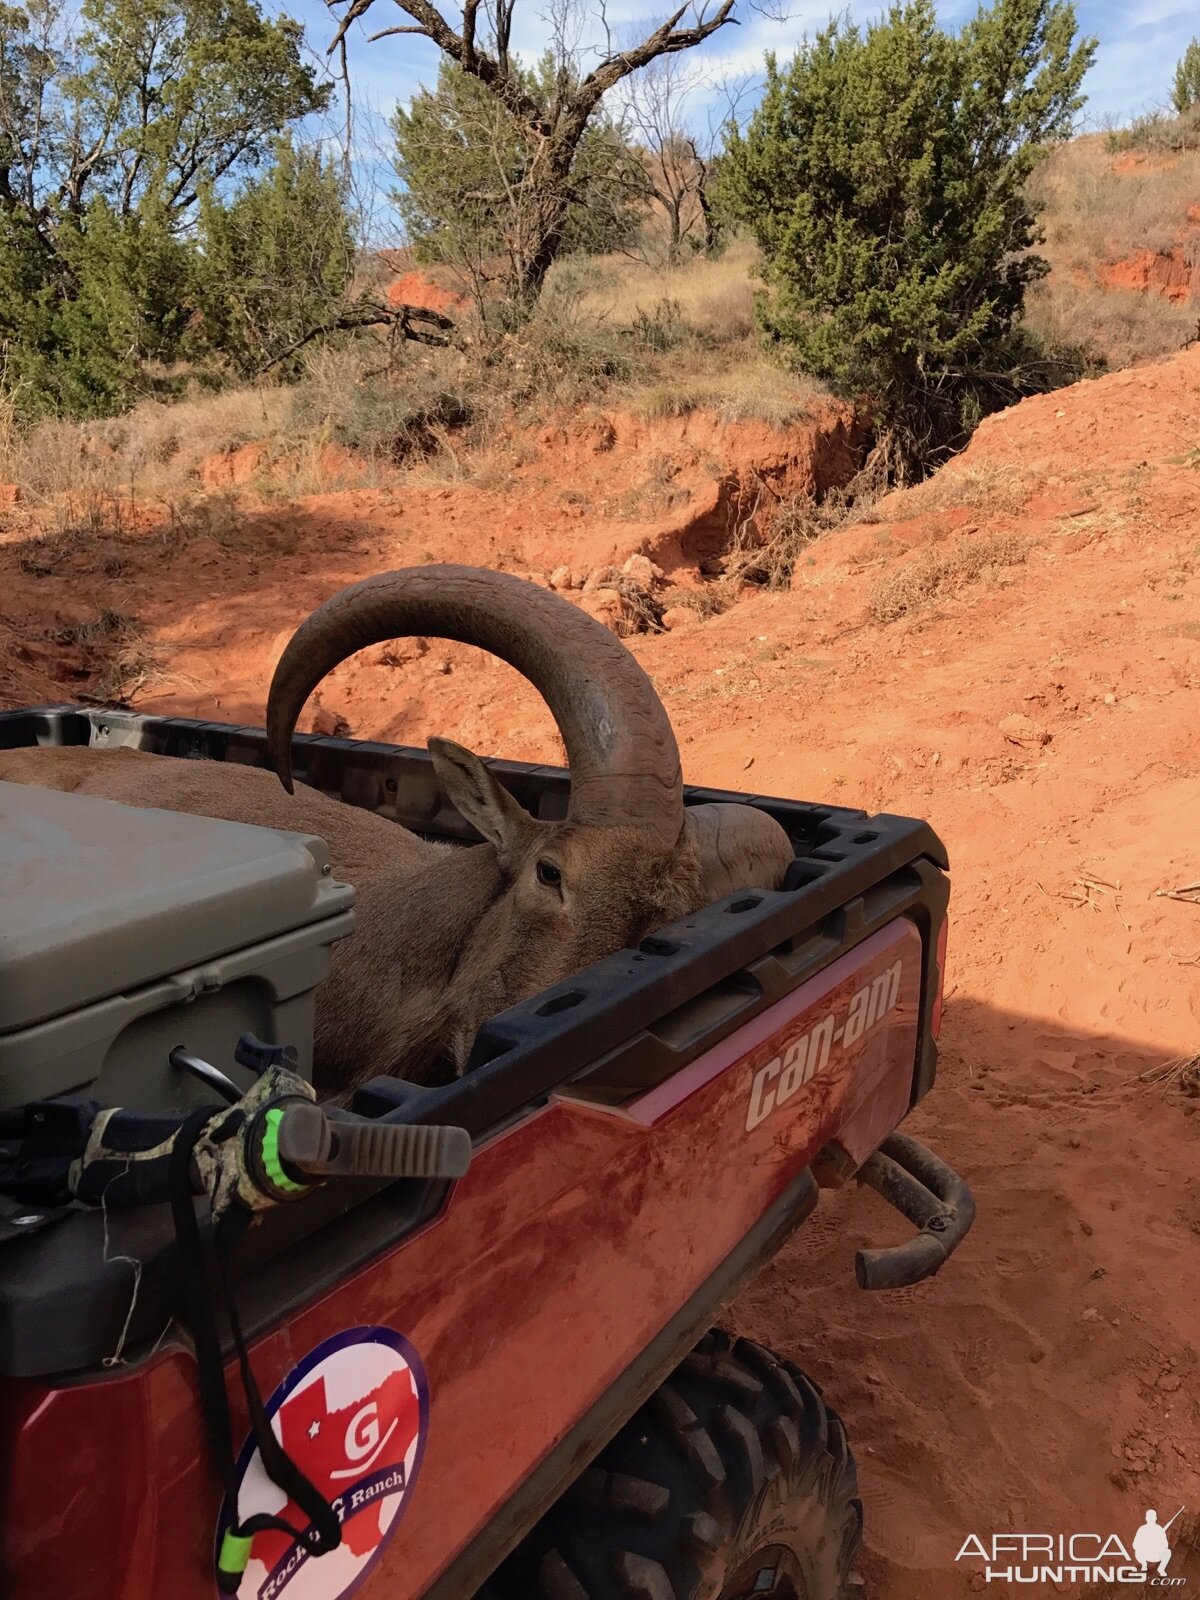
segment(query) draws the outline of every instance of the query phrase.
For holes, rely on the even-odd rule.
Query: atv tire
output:
[[[499,1600],[858,1600],[862,1590],[853,1568],[863,1532],[856,1471],[842,1424],[799,1370],[756,1344],[714,1329],[625,1426],[494,1575],[488,1590]]]

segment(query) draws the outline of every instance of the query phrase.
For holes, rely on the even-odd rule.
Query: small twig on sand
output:
[[[1200,904],[1200,882],[1184,885],[1172,889],[1160,889],[1156,891],[1156,897],[1163,897],[1191,904]]]
[[[1174,1059],[1151,1068],[1138,1075],[1136,1081],[1149,1085],[1161,1084],[1164,1097],[1173,1086],[1190,1096],[1200,1096],[1200,1055],[1192,1055]]]
[[[1061,898],[1076,906],[1088,905],[1098,912],[1102,907],[1102,901],[1092,896],[1111,895],[1114,908],[1127,933],[1133,930],[1121,911],[1120,895],[1121,887],[1119,883],[1111,883],[1086,874],[1081,874],[1073,880],[1073,886],[1082,892],[1076,893],[1057,891],[1052,896],[1039,881],[1035,886],[1048,897]]]
[[[1120,921],[1127,932],[1132,932],[1131,926],[1123,915],[1120,898],[1121,887],[1119,883],[1110,883],[1084,874],[1077,880],[1089,895],[1093,893],[1099,895],[1108,894],[1112,895],[1112,903]]]

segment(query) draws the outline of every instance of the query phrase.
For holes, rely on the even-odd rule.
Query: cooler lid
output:
[[[96,797],[0,782],[0,1034],[27,1027],[341,912],[353,903],[354,889],[329,877],[329,852],[319,838],[179,813],[130,807]]]

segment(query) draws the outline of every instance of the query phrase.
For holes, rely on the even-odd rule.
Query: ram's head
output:
[[[679,753],[667,715],[652,685],[630,652],[602,626],[563,599],[520,579],[483,569],[434,565],[369,578],[333,597],[302,625],[282,656],[269,694],[268,737],[273,766],[291,791],[291,738],[302,707],[319,682],[346,657],[373,644],[408,635],[436,636],[481,647],[514,666],[542,693],[562,735],[572,776],[566,819],[542,821],[527,813],[473,753],[442,738],[428,742],[443,793],[481,835],[485,845],[456,855],[461,876],[455,893],[443,857],[415,869],[391,915],[405,922],[412,941],[441,942],[434,924],[453,927],[454,1055],[461,1070],[474,1030],[485,1017],[739,887],[778,888],[794,852],[785,832],[764,813],[743,805],[683,806]]]

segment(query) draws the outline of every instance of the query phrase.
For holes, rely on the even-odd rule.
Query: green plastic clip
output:
[[[265,1115],[261,1151],[263,1169],[270,1180],[280,1192],[297,1194],[306,1192],[309,1186],[295,1182],[284,1171],[278,1152],[279,1126],[284,1114],[282,1108],[275,1107],[268,1110]]]
[[[236,1594],[247,1566],[254,1535],[239,1536],[231,1529],[227,1529],[222,1539],[217,1566],[218,1586],[224,1594]]]

